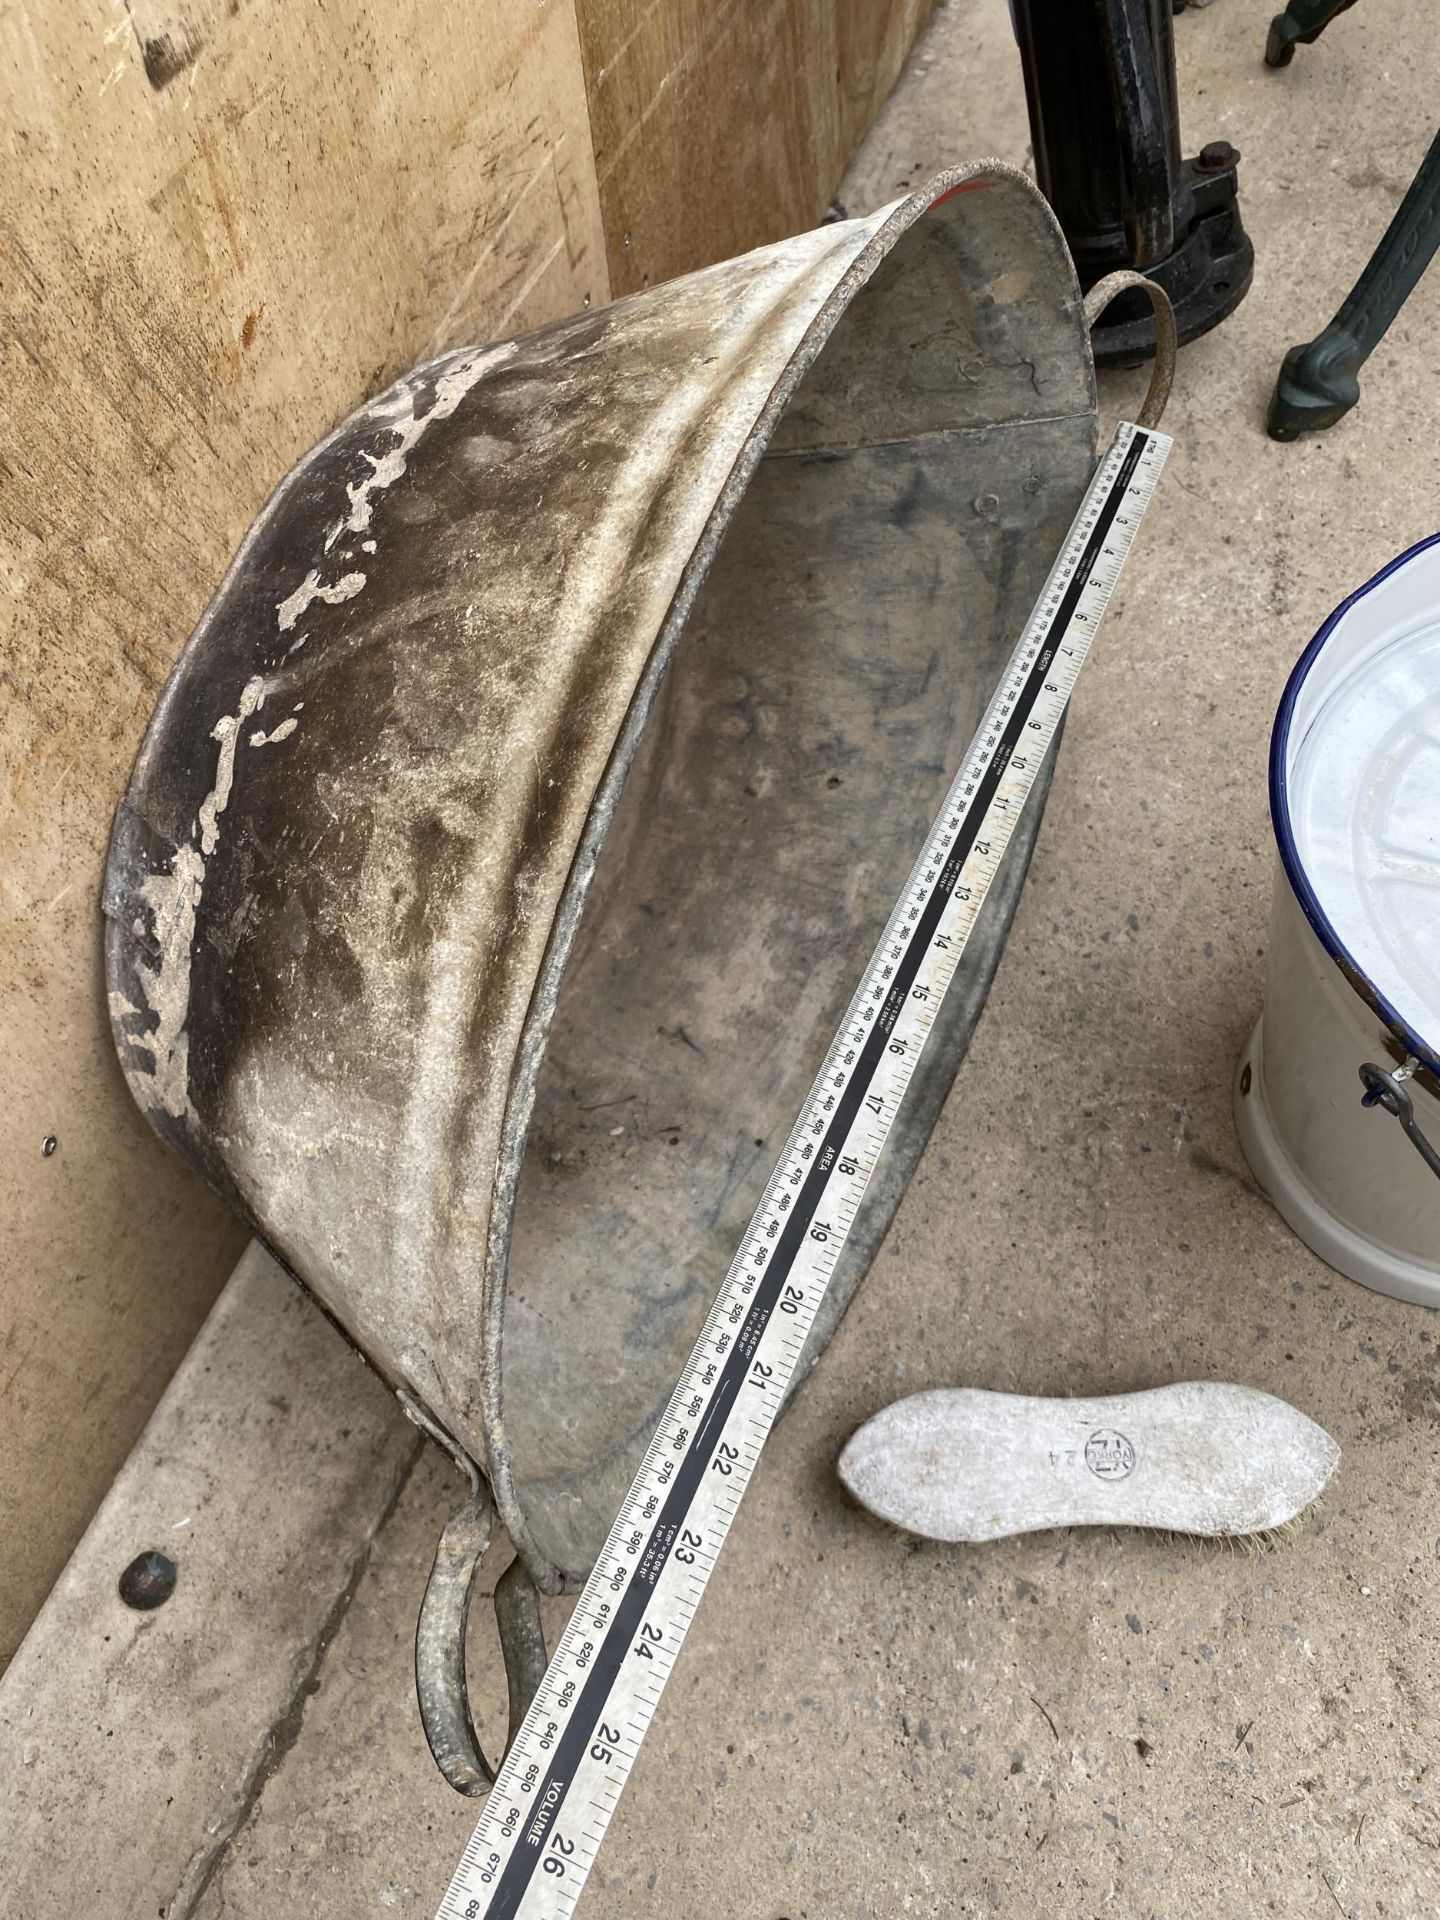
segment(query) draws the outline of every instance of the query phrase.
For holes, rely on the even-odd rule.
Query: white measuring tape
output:
[[[1164,434],[1122,423],[1089,488],[1056,563],[859,985],[632,1485],[438,1910],[437,1920],[540,1920],[572,1912],[761,1451],[940,1006],[1064,710],[1172,443]]]

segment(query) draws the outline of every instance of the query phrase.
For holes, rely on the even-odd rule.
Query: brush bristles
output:
[[[858,1500],[847,1486],[842,1490],[857,1512],[864,1512],[887,1532],[904,1539],[915,1552],[927,1545],[954,1547],[992,1547],[1000,1541],[1048,1533],[1071,1535],[1104,1529],[1118,1548],[1121,1533],[1145,1534],[1173,1547],[1197,1543],[1256,1556],[1291,1545],[1321,1519],[1328,1503],[1320,1496],[1283,1523],[1245,1533],[1206,1533],[1134,1523],[1110,1521],[1041,1527],[1005,1535],[980,1537],[959,1537],[942,1542],[913,1531],[902,1523],[875,1513]]]
[[[1290,1546],[1320,1515],[1325,1503],[1318,1498],[1289,1519],[1276,1525],[1245,1533],[1200,1534],[1170,1529],[1153,1529],[1159,1537],[1173,1544],[1197,1540],[1231,1550],[1256,1555]]]

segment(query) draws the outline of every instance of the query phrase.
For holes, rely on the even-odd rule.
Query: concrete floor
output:
[[[1230,1070],[1259,1003],[1272,861],[1263,770],[1270,719],[1288,666],[1331,605],[1440,517],[1440,439],[1429,416],[1440,328],[1435,283],[1423,287],[1366,370],[1362,407],[1327,438],[1279,448],[1260,425],[1279,353],[1326,320],[1397,203],[1434,128],[1434,59],[1421,0],[1358,8],[1280,76],[1259,61],[1269,9],[1223,0],[1176,22],[1187,150],[1221,136],[1241,147],[1244,212],[1259,258],[1253,295],[1220,331],[1183,352],[1167,425],[1178,441],[1160,497],[1078,695],[1028,891],[979,1036],[889,1241],[825,1361],[775,1435],[605,1848],[581,1913],[696,1920],[922,1915],[1100,1916],[1421,1915],[1440,1906],[1437,1689],[1440,1685],[1440,1322],[1339,1279],[1297,1244],[1253,1187],[1230,1124]],[[835,1453],[858,1422],[899,1393],[951,1382],[1043,1393],[1103,1392],[1188,1377],[1236,1378],[1284,1395],[1327,1426],[1345,1451],[1327,1506],[1288,1549],[1255,1556],[1136,1534],[1047,1535],[958,1551],[903,1542],[846,1505],[833,1479]],[[317,1686],[196,1910],[205,1920],[432,1912],[474,1819],[431,1770],[415,1717],[409,1655],[420,1583],[456,1482],[430,1453],[412,1474],[320,1670]],[[946,0],[841,195],[860,212],[954,158],[1028,155],[1023,99],[1003,0]],[[473,1650],[476,1695],[498,1707],[503,1691],[484,1618]],[[1137,404],[1134,375],[1103,383],[1108,417]]]

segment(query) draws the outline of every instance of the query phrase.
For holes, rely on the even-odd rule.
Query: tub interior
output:
[[[1288,832],[1295,863],[1339,949],[1431,1056],[1440,1040],[1440,546],[1429,545],[1406,557],[1362,591],[1343,611],[1304,669],[1284,742],[1284,779],[1279,827],[1283,849]]]
[[[858,978],[1065,532],[1091,469],[1095,435],[1082,356],[1040,353],[1033,312],[993,294],[993,268],[965,259],[966,226],[930,218],[900,244],[852,305],[796,395],[740,503],[678,644],[622,791],[559,996],[522,1172],[510,1258],[503,1355],[506,1419],[522,1500],[561,1565],[588,1566],[674,1383]],[[954,1021],[932,1047],[948,1084],[1005,935],[1013,895],[997,888],[954,994]],[[881,1204],[859,1223],[836,1293],[855,1283],[889,1214]]]

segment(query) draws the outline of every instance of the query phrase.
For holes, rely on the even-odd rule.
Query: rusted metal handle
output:
[[[1368,1107],[1379,1105],[1398,1119],[1404,1132],[1433,1174],[1440,1178],[1440,1153],[1424,1132],[1415,1116],[1413,1100],[1404,1081],[1412,1075],[1419,1062],[1412,1058],[1399,1071],[1391,1072],[1372,1062],[1365,1063],[1357,1071],[1366,1089],[1361,1102]]]
[[[400,1397],[409,1417],[442,1446],[470,1481],[470,1492],[443,1529],[417,1621],[415,1652],[416,1688],[422,1723],[431,1752],[444,1778],[458,1793],[473,1797],[486,1793],[499,1771],[486,1758],[473,1722],[466,1679],[466,1634],[476,1575],[493,1531],[493,1505],[487,1488],[474,1464],[403,1391]],[[509,1724],[506,1747],[514,1740],[548,1664],[537,1589],[518,1557],[496,1584],[494,1604],[509,1693]]]
[[[1150,300],[1156,323],[1156,347],[1149,385],[1137,421],[1142,428],[1159,426],[1173,383],[1178,342],[1174,311],[1168,296],[1156,282],[1133,269],[1124,269],[1106,276],[1094,284],[1084,297],[1084,311],[1087,327],[1093,328],[1101,313],[1119,293],[1132,289],[1143,291]]]

